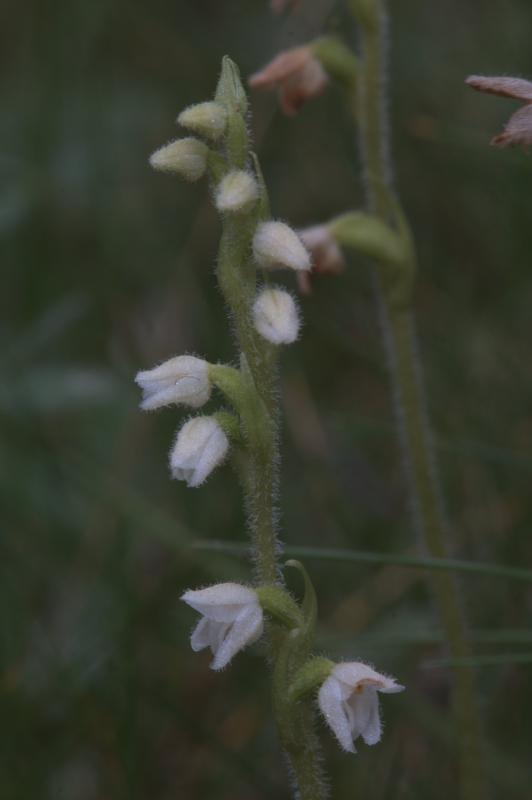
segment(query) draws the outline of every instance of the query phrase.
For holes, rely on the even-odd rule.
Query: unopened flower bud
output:
[[[311,266],[310,256],[294,230],[284,223],[275,221],[268,221],[259,225],[253,239],[253,249],[254,257],[258,265],[266,270],[278,267],[299,270],[309,270]]]
[[[261,291],[253,305],[253,320],[256,329],[264,339],[276,345],[293,343],[297,338],[300,326],[299,314],[292,296],[284,290],[274,288]]]
[[[201,406],[208,401],[211,391],[211,385],[208,373],[208,363],[202,359],[191,356],[178,356],[167,361],[151,370],[138,373],[135,380],[143,391],[143,400],[140,407],[144,410],[151,410],[174,404],[182,404],[196,408]]]
[[[179,114],[177,121],[180,125],[191,130],[195,133],[216,141],[222,136],[226,128],[227,114],[222,105],[213,101],[209,101],[189,106]]]
[[[157,170],[170,173],[175,173],[190,181],[196,181],[204,175],[207,165],[208,148],[201,140],[191,137],[176,140],[160,148],[152,154],[149,160],[152,167]]]
[[[254,177],[250,172],[243,170],[234,170],[225,175],[216,190],[215,202],[217,211],[233,213],[246,211],[257,201],[259,192],[257,182]]]
[[[170,453],[170,466],[173,477],[178,480],[184,480],[190,488],[194,488],[200,486],[217,466],[223,462],[229,449],[229,440],[214,417],[200,416],[191,419],[183,425],[179,432],[175,443]]]

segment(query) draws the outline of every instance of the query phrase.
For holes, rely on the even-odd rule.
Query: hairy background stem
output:
[[[444,558],[447,551],[446,525],[440,495],[440,484],[432,446],[413,319],[410,309],[392,302],[384,289],[384,266],[377,264],[377,296],[395,402],[396,421],[407,474],[411,509],[423,548],[431,557]],[[385,72],[386,61],[385,42],[386,13],[383,0],[375,0],[376,13],[372,24],[361,19],[361,72],[355,105],[356,118],[360,128],[360,144],[365,172],[367,202],[370,210],[388,224],[394,224],[394,210],[397,206],[391,183],[386,113]],[[473,669],[467,666],[454,666],[453,671],[452,704],[460,752],[462,798],[469,800],[483,800],[488,796],[481,751],[482,728],[476,696]],[[452,575],[442,573],[432,578],[440,615],[452,658],[467,659],[472,656],[461,605],[458,585]],[[358,3],[352,2],[355,13]]]

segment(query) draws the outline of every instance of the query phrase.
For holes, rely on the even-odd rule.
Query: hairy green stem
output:
[[[445,558],[447,550],[447,532],[440,494],[440,485],[432,446],[413,320],[409,304],[395,304],[384,288],[385,278],[383,265],[377,264],[377,294],[395,400],[397,425],[408,478],[411,507],[423,547],[432,558]],[[373,24],[363,21],[361,38],[362,56],[355,108],[356,118],[360,127],[360,142],[365,172],[367,199],[370,210],[387,223],[393,224],[397,202],[391,185],[384,84],[386,15],[383,0],[375,0]],[[462,611],[458,587],[453,576],[442,572],[433,578],[436,598],[452,658],[463,659],[463,666],[453,666],[453,690],[452,703],[460,751],[462,797],[466,800],[485,800],[488,796],[481,754],[482,728],[476,696],[473,669],[465,665],[472,655]]]
[[[254,168],[263,196],[257,207],[231,215],[224,215],[217,271],[219,284],[233,320],[240,357],[240,370],[245,400],[240,414],[247,447],[242,481],[246,500],[258,584],[263,587],[274,584],[282,586],[284,582],[278,565],[277,514],[278,475],[279,467],[277,364],[275,348],[260,336],[253,325],[252,306],[256,291],[256,269],[252,259],[252,240],[257,224],[267,212],[267,200],[256,160],[253,162],[245,121],[247,101],[234,64],[227,57],[223,63],[217,98],[228,111],[228,126],[225,142],[226,170]],[[267,638],[270,660],[273,666],[273,695],[274,709],[281,742],[287,756],[294,779],[296,796],[302,800],[324,800],[326,795],[321,777],[319,750],[312,724],[312,709],[306,704],[292,704],[289,710],[286,702],[289,678],[293,670],[301,667],[301,659],[307,655],[293,646],[292,633],[274,624],[269,624]]]

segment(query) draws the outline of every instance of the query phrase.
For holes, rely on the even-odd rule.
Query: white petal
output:
[[[261,635],[263,630],[263,617],[262,610],[259,605],[246,608],[242,611],[234,623],[229,629],[223,641],[215,653],[215,657],[211,665],[212,669],[217,670],[223,669],[237,652],[258,639]]]
[[[331,673],[346,687],[348,687],[352,690],[360,684],[373,686],[383,693],[391,693],[402,691],[404,687],[397,684],[394,679],[377,672],[369,666],[360,662],[343,662],[336,665]]]
[[[226,583],[218,584],[199,590],[189,590],[182,595],[181,599],[201,614],[218,622],[234,622],[243,608],[248,607],[260,608],[256,594],[252,589],[237,583],[228,582]]]
[[[216,425],[209,438],[205,443],[195,466],[194,473],[188,483],[188,487],[195,488],[201,485],[209,475],[225,458],[229,449],[229,441],[226,435],[220,427]]]
[[[354,753],[356,752],[352,738],[350,721],[347,714],[343,697],[343,688],[332,673],[322,685],[319,692],[318,699],[319,706],[329,726],[332,730],[341,746],[345,751]]]

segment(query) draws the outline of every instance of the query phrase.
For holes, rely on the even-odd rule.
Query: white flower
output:
[[[259,293],[253,305],[253,318],[255,327],[262,337],[274,344],[289,344],[296,340],[299,332],[300,322],[297,308],[291,295],[282,289],[265,289]]]
[[[360,735],[369,746],[375,744],[381,739],[381,725],[379,713],[379,702],[377,692],[394,693],[402,691],[404,687],[398,684],[391,678],[377,672],[367,665],[359,662],[338,663],[320,688],[318,699],[319,706],[328,724],[334,733],[343,749],[349,752],[356,752],[353,742]]]
[[[185,592],[181,599],[203,615],[191,635],[191,647],[196,652],[209,647],[215,657],[211,665],[212,669],[219,670],[225,667],[237,652],[260,637],[263,630],[263,613],[256,594],[252,589],[236,583],[222,583],[201,590]]]
[[[142,410],[149,410],[157,409],[174,403],[187,405],[196,408],[201,406],[208,401],[211,391],[207,362],[193,356],[180,356],[170,359],[152,370],[139,372],[134,380],[143,390]]]
[[[191,419],[183,425],[179,432],[175,443],[170,453],[170,466],[173,477],[179,480],[184,480],[188,486],[194,488],[200,486],[217,466],[222,463],[226,456],[229,448],[229,441],[226,435],[214,417],[199,416]]]
[[[227,114],[223,106],[215,102],[208,101],[196,104],[188,107],[179,114],[177,121],[182,126],[191,130],[196,133],[207,137],[213,140],[219,139],[225,131],[227,119]]]
[[[296,233],[286,224],[276,221],[268,221],[259,225],[253,239],[253,251],[255,260],[260,267],[267,269],[282,267],[298,270],[309,270],[311,266],[310,256]]]
[[[157,170],[172,173],[176,173],[187,180],[195,181],[201,178],[206,171],[209,148],[201,141],[193,137],[188,137],[173,141],[154,152],[149,159],[150,165]]]
[[[257,183],[254,177],[251,173],[244,170],[234,170],[225,175],[221,181],[216,191],[215,201],[216,207],[220,212],[230,212],[234,213],[248,210],[258,199],[259,192]]]

